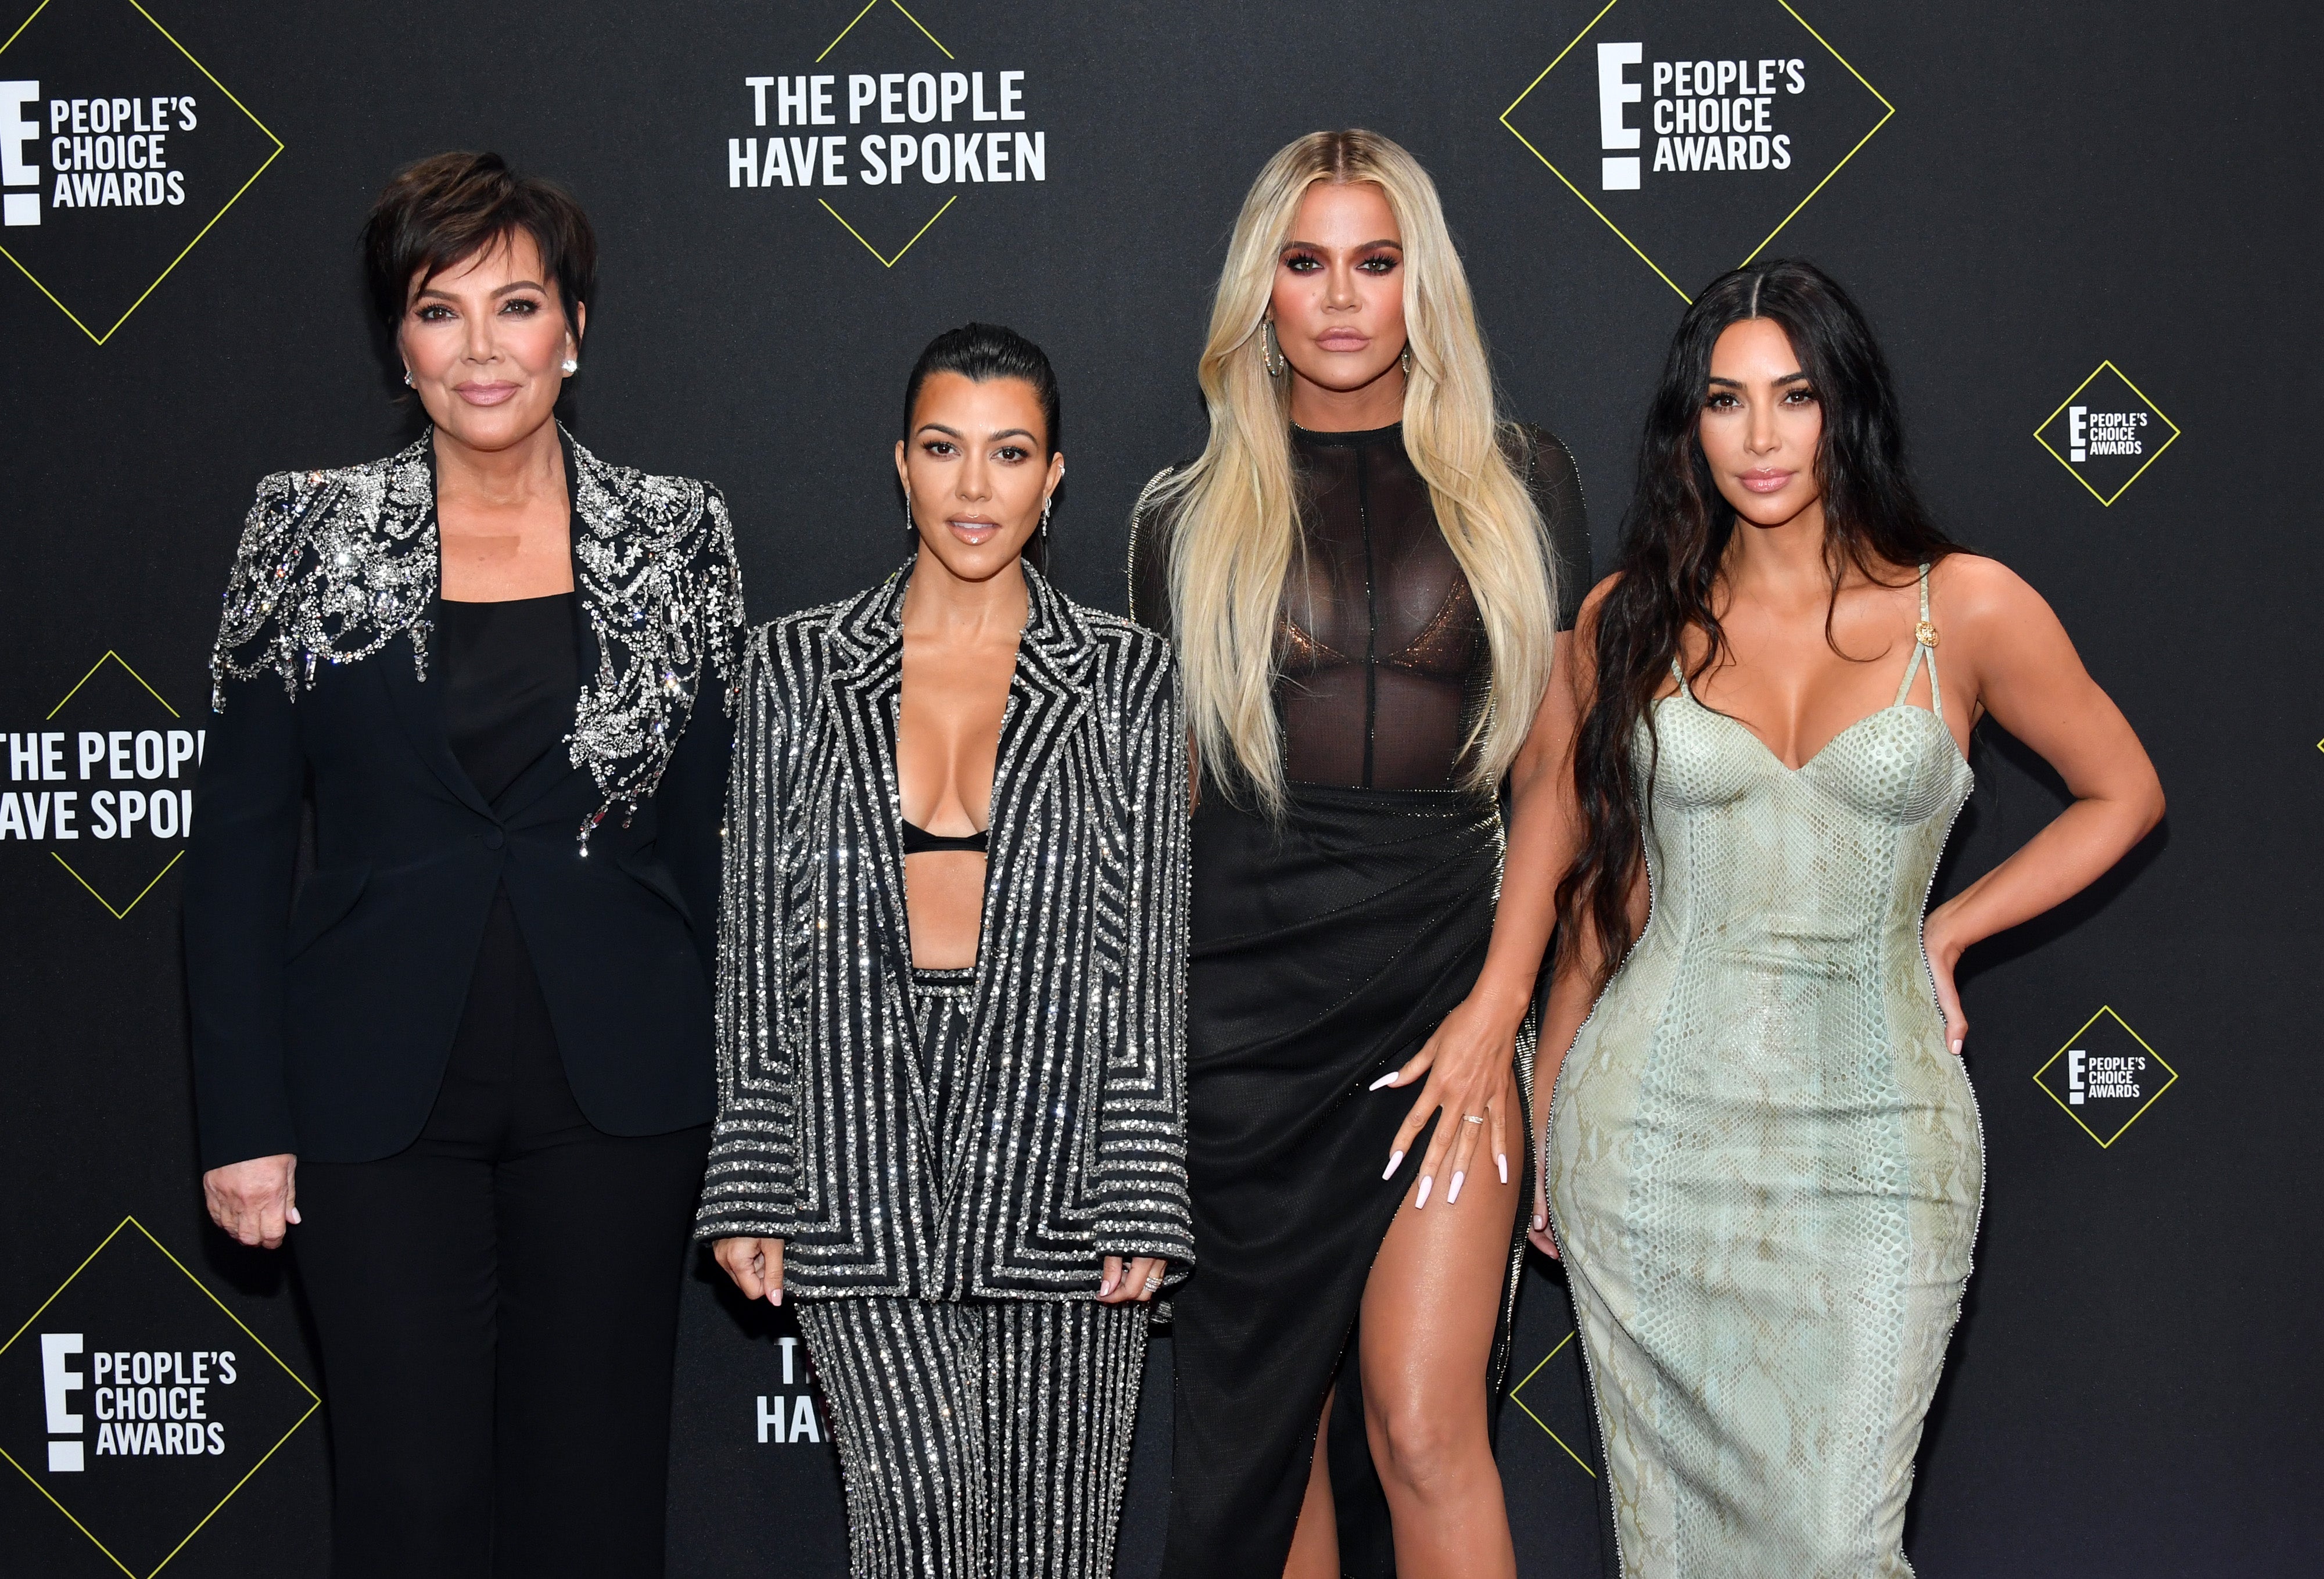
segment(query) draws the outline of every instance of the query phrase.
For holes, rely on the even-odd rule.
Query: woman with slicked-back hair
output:
[[[973,322],[936,337],[907,377],[894,459],[910,558],[878,586],[765,624],[747,642],[720,947],[720,1108],[697,1230],[745,1296],[795,1305],[840,1450],[855,1579],[1111,1579],[1153,1296],[1191,1265],[1184,1169],[1183,1040],[1186,779],[1183,718],[1167,645],[1126,621],[1074,605],[1040,574],[1064,460],[1059,384],[1041,348],[1006,328]]]
[[[1725,274],[1694,300],[1674,337],[1640,448],[1638,482],[1619,567],[1586,601],[1572,672],[1580,858],[1560,889],[1561,944],[1536,1079],[1553,1087],[1535,1240],[1566,1260],[1604,1445],[1609,1506],[1625,1579],[1905,1579],[1903,1529],[1916,1448],[1967,1280],[1982,1195],[1983,1151],[1954,970],[1965,946],[2043,912],[2105,873],[2162,816],[2160,783],[2129,723],[2083,668],[2054,613],[2007,568],[1960,549],[1928,516],[1909,477],[1890,372],[1863,316],[1841,288],[1809,263],[1777,259]],[[2034,840],[1923,917],[1948,829],[1970,791],[1969,733],[1988,715],[2051,762],[2076,800]]]
[[[1199,764],[1188,1016],[1189,1175],[1201,1266],[1176,1298],[1175,1486],[1164,1571],[1175,1579],[1513,1574],[1514,1557],[1491,1437],[1519,1262],[1534,995],[1569,839],[1552,817],[1560,688],[1549,683],[1589,559],[1574,465],[1554,437],[1501,420],[1463,269],[1429,176],[1406,151],[1372,132],[1314,133],[1278,151],[1256,179],[1233,232],[1198,374],[1212,426],[1201,457],[1149,483],[1132,522],[1132,614],[1174,636]]]
[[[429,427],[401,453],[363,466],[280,473],[261,482],[226,588],[184,911],[204,1185],[213,1219],[244,1244],[292,1242],[320,1340],[335,1484],[333,1574],[341,1579],[659,1574],[678,1297],[714,1104],[710,993],[731,695],[743,611],[729,518],[715,487],[604,463],[571,438],[554,413],[584,355],[597,250],[587,217],[569,196],[486,153],[443,153],[401,171],[375,202],[363,236],[372,301]]]

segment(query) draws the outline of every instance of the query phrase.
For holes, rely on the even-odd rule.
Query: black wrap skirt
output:
[[[1416,1093],[1368,1087],[1415,1053],[1476,983],[1489,941],[1504,839],[1494,802],[1463,794],[1297,786],[1280,827],[1207,791],[1194,816],[1188,1030],[1188,1173],[1200,1265],[1175,1297],[1174,1491],[1163,1573],[1171,1579],[1279,1579],[1305,1491],[1320,1411],[1336,1382],[1341,1390],[1329,1446],[1344,1573],[1359,1576],[1394,1573],[1386,1503],[1366,1445],[1352,1340],[1366,1279],[1411,1178],[1381,1179],[1390,1144]],[[1486,1387],[1497,1402],[1507,1371],[1509,1327],[1525,1242],[1519,1213]],[[1520,1092],[1530,1104],[1531,1015],[1517,1057]],[[1423,1157],[1437,1119],[1410,1150]]]

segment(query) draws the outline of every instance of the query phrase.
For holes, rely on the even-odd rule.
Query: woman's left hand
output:
[[[1946,1041],[1954,1056],[1961,1055],[1969,1028],[1957,989],[1956,968],[1966,944],[1957,939],[1948,913],[1950,901],[1931,913],[1923,926],[1923,946],[1944,1022]]]
[[[1103,1259],[1103,1273],[1097,1302],[1108,1304],[1150,1301],[1160,1287],[1168,1263],[1164,1258],[1138,1257],[1130,1260],[1126,1271],[1120,1256],[1110,1255]]]
[[[1399,1069],[1374,1084],[1373,1089],[1406,1086],[1425,1072],[1428,1081],[1397,1133],[1383,1177],[1392,1177],[1432,1113],[1443,1113],[1422,1164],[1416,1209],[1425,1208],[1439,1178],[1449,1177],[1443,1197],[1448,1206],[1456,1203],[1468,1171],[1491,1156],[1502,1184],[1509,1181],[1508,1140],[1517,1096],[1514,1071],[1516,1033],[1523,1015],[1523,1004],[1512,1017],[1471,996],[1450,1012],[1417,1054]],[[1489,1142],[1489,1150],[1480,1150],[1480,1140]]]

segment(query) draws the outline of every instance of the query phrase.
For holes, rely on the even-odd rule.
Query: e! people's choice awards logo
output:
[[[99,346],[109,338],[282,149],[281,143],[138,0],[42,0],[0,44],[0,253]]]
[[[1893,107],[1784,0],[1611,0],[1501,115],[1502,124],[1683,299],[1711,279],[1756,257],[1894,113]]]
[[[2109,1007],[2102,1007],[2035,1073],[2034,1080],[2101,1149],[2109,1148],[2178,1078],[2178,1073]]]
[[[752,131],[727,138],[724,158],[727,186],[811,199],[890,269],[972,187],[1047,181],[1049,149],[1045,130],[1030,125],[1025,69],[969,69],[898,0],[869,0],[804,70],[743,76],[734,109]]]
[[[0,1456],[4,1456],[120,1568],[142,1578],[164,1566],[320,1404],[318,1396],[134,1218],[125,1218],[0,1348]]]
[[[2109,361],[2105,361],[2034,430],[2037,440],[2104,505],[2110,506],[2180,435],[2180,430]]]
[[[115,653],[108,651],[45,715],[0,732],[8,771],[0,793],[0,851],[39,852],[38,863],[95,898],[115,919],[124,919],[182,858],[192,821],[194,777],[206,746],[206,730],[190,725]]]

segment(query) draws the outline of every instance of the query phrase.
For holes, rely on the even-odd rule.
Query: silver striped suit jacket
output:
[[[1103,1254],[1167,1256],[1174,1281],[1194,1260],[1185,1168],[1184,1024],[1189,872],[1185,732],[1167,643],[1127,621],[1075,605],[1028,567],[1029,611],[1004,713],[991,802],[987,883],[965,1066],[976,1145],[961,1155],[934,1156],[918,1091],[896,750],[907,567],[865,595],[761,626],[748,642],[729,803],[718,1003],[720,1107],[697,1223],[700,1238],[757,1235],[785,1239],[785,1288],[801,1297],[1090,1297]]]

